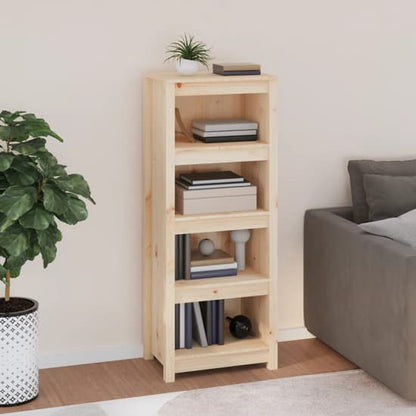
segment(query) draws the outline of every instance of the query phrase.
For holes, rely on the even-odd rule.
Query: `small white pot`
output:
[[[29,305],[26,309],[19,312],[0,313],[0,406],[10,406],[25,403],[34,399],[38,396],[39,390],[39,385],[37,359],[38,319],[38,303],[30,299],[25,299]]]
[[[185,59],[181,59],[176,61],[176,68],[177,72],[183,75],[191,75],[195,74],[198,70],[199,66],[199,62],[197,61],[189,60]]]

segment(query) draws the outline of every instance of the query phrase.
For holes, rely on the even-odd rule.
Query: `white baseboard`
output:
[[[93,350],[60,352],[57,353],[53,352],[44,352],[39,354],[39,368],[43,369],[48,368],[61,367],[95,363],[139,358],[143,357],[143,348],[141,344],[127,346],[102,348]]]
[[[40,369],[59,367],[88,364],[95,363],[139,358],[143,357],[143,348],[140,344],[127,346],[103,348],[92,350],[61,352],[44,352],[39,355],[39,365]],[[282,328],[278,330],[278,341],[288,341],[306,339],[315,337],[304,327],[297,327],[293,328]]]
[[[315,336],[308,331],[305,327],[295,327],[293,328],[284,328],[278,329],[278,341],[289,341],[305,339],[311,338],[315,338]]]

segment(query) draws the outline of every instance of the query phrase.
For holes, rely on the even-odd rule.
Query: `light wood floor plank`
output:
[[[279,343],[279,370],[268,371],[264,365],[255,365],[189,373],[177,374],[175,383],[163,383],[161,365],[155,360],[147,361],[143,359],[126,360],[41,370],[40,375],[40,396],[31,403],[19,406],[4,408],[0,408],[0,414],[36,409],[75,404],[124,398],[232,384],[258,381],[278,378],[354,369],[356,366],[316,339],[299,340]]]

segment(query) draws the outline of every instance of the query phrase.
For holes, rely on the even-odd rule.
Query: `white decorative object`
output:
[[[207,256],[208,256],[212,255],[215,249],[215,246],[212,240],[206,238],[206,239],[201,240],[199,244],[199,251],[202,255]]]
[[[36,398],[39,392],[38,366],[37,361],[38,317],[38,303],[31,300],[34,306],[22,312],[0,314],[0,406],[7,406],[25,403]]]
[[[196,61],[181,58],[181,59],[177,60],[176,63],[176,71],[183,75],[192,75],[196,73],[198,71],[199,65],[198,61]]]
[[[235,257],[237,262],[237,266],[238,270],[245,270],[245,244],[249,239],[251,234],[251,230],[235,230],[230,232],[231,239],[235,244]]]

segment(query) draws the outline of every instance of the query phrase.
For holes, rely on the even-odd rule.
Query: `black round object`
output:
[[[230,333],[235,337],[241,339],[245,338],[249,335],[251,335],[251,331],[252,327],[251,322],[249,318],[243,315],[238,315],[233,318],[226,317],[228,318],[226,319],[230,321],[229,330],[230,328]]]

